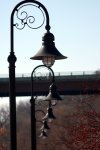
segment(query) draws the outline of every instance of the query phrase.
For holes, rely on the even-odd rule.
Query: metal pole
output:
[[[16,128],[16,106],[15,91],[15,64],[14,66],[16,59],[16,58],[12,53],[8,58],[9,64],[10,62],[9,69],[9,89],[10,103],[10,134],[11,146],[11,150],[17,150],[17,143]]]
[[[33,98],[32,97],[30,101],[31,103],[31,150],[36,150],[36,124],[35,111],[35,99]]]
[[[14,43],[13,40],[14,42],[13,27],[12,21],[13,21],[12,19],[14,18],[11,18],[11,50],[10,54],[8,58],[9,66],[9,90],[10,106],[10,133],[11,147],[10,145],[11,150],[17,150],[17,137],[16,133],[17,135],[16,130],[16,98],[15,94],[16,96],[15,91],[16,91],[15,86],[15,68],[16,56],[14,54],[14,50],[13,52],[14,46],[13,47]]]
[[[31,104],[31,150],[36,150],[36,124],[35,111],[35,100],[34,95],[33,82],[34,84],[33,79],[33,77],[34,69],[31,74],[31,98],[30,102]]]

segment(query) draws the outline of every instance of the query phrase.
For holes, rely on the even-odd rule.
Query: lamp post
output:
[[[46,23],[45,27],[46,31],[45,35],[44,35],[42,40],[43,40],[42,46],[38,53],[34,56],[30,58],[33,59],[38,60],[42,60],[44,64],[48,66],[52,66],[55,60],[59,59],[63,59],[67,58],[60,53],[55,46],[54,39],[54,35],[51,33],[50,32],[49,15],[47,10],[44,5],[37,1],[28,0],[24,0],[16,5],[11,14],[10,25],[10,32],[11,46],[10,55],[8,56],[9,68],[9,90],[10,108],[10,128],[11,146],[11,150],[17,150],[17,143],[16,126],[16,92],[15,75],[15,63],[17,59],[15,55],[14,48],[14,28],[21,30],[26,26],[30,27],[28,28],[36,29],[40,28],[44,23]],[[38,8],[41,12],[43,16],[43,21],[41,25],[37,27],[34,27],[32,26],[34,22],[35,21],[34,16],[28,15],[27,10],[24,10],[22,9],[27,7],[25,6],[30,6]],[[18,21],[17,23],[15,19],[14,21],[15,16],[16,15]],[[20,22],[21,27],[20,25],[19,27],[19,23]]]
[[[52,105],[53,105],[51,101],[55,100],[59,101],[57,100],[62,100],[58,93],[56,89],[55,82],[55,78],[53,70],[51,68],[44,65],[38,65],[40,66],[36,66],[33,70],[31,74],[31,97],[30,101],[31,105],[31,148],[32,150],[36,150],[36,121],[35,110],[36,112],[35,108],[35,104],[36,98],[34,98],[35,94],[34,96],[34,78],[33,74],[34,75],[36,70],[42,67],[43,67],[47,68],[50,72],[52,76],[52,82],[50,86],[50,90],[48,95],[47,96],[44,100],[44,101],[48,101],[49,103],[49,105],[47,109],[47,114],[42,118],[44,121],[42,131],[43,136],[46,136],[46,133],[44,128],[46,127],[47,130],[48,128],[48,127],[47,123],[48,119],[55,119],[55,115],[54,117],[53,112]],[[42,112],[44,111],[40,110],[38,111],[42,111]],[[54,105],[56,105],[55,103]]]

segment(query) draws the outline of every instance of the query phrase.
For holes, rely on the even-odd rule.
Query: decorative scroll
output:
[[[16,17],[14,23],[14,25],[17,29],[22,30],[26,25],[30,28],[33,29],[37,29],[41,27],[44,23],[45,22],[45,18],[43,10],[38,6],[34,4],[28,3],[29,4],[24,4],[24,5],[19,7],[16,11],[15,15]],[[37,16],[38,14],[38,18]]]

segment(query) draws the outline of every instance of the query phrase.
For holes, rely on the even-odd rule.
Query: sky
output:
[[[67,59],[61,60],[57,60],[53,66],[52,69],[56,72],[80,71],[92,71],[99,70],[100,68],[100,61],[99,63],[100,57],[100,4],[100,0],[60,0],[62,1],[54,0],[38,0],[47,8],[50,18],[51,33],[53,33],[55,37],[55,44],[58,50],[64,55],[68,57]],[[26,26],[23,30],[19,30],[15,28],[14,29],[14,48],[15,54],[17,58],[16,67],[16,73],[19,74],[27,73],[31,73],[34,68],[38,65],[42,64],[42,62],[41,61],[31,60],[30,57],[34,56],[34,55],[42,45],[42,37],[46,31],[45,30],[45,23],[41,28],[37,29],[31,29]],[[20,2],[22,1],[18,0],[10,0],[2,1],[0,5],[0,19],[1,17],[0,26],[0,54],[1,52],[0,59],[0,74],[8,74],[8,69],[9,65],[7,61],[7,58],[10,52],[10,19],[11,13],[15,6]],[[36,14],[37,19],[40,19],[41,15],[36,9],[32,8],[32,11],[30,7],[29,6],[28,10],[34,12],[35,16]],[[16,15],[15,17],[15,22],[16,20]]]

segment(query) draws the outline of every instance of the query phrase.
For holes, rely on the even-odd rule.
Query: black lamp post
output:
[[[56,101],[61,100],[62,100],[58,93],[56,89],[55,82],[55,78],[53,70],[51,68],[44,65],[38,65],[40,66],[36,66],[33,70],[31,74],[31,99],[30,98],[31,106],[31,148],[32,150],[36,150],[36,123],[35,110],[36,112],[35,107],[35,102],[37,99],[33,96],[35,96],[34,93],[35,90],[34,89],[35,84],[34,83],[34,76],[32,75],[35,75],[35,71],[40,68],[43,67],[47,68],[50,72],[52,76],[52,82],[50,86],[50,90],[48,95],[47,96],[44,100],[44,101],[48,101],[49,103],[49,105],[47,109],[47,113],[42,119],[44,120],[43,125],[43,127],[41,135],[45,137],[46,135],[47,137],[46,131],[45,133],[45,128],[47,129],[49,128],[47,124],[47,121],[53,119],[55,119],[55,116],[53,115],[53,111],[52,107],[53,105],[51,101],[56,100]],[[42,111],[42,112],[44,111],[40,110],[38,111]]]
[[[30,59],[42,60],[44,64],[48,66],[52,66],[55,60],[59,59],[63,59],[67,58],[60,53],[55,46],[54,39],[54,37],[52,33],[50,33],[49,16],[48,12],[44,5],[37,1],[28,0],[24,0],[16,5],[11,14],[10,27],[11,45],[11,49],[9,57],[8,55],[9,69],[9,88],[10,106],[10,128],[11,146],[11,150],[17,150],[17,144],[16,127],[16,96],[15,71],[15,63],[17,59],[14,52],[14,28],[21,30],[27,25],[29,28],[36,29],[40,28],[44,23],[45,21],[46,23],[45,27],[46,31],[46,32],[43,38],[43,41],[42,46],[38,53],[33,57]],[[43,23],[39,26],[38,27],[34,27],[32,26],[35,20],[33,16],[29,15],[28,16],[27,10],[23,10],[24,7],[25,9],[28,5],[33,7],[37,7],[41,12],[43,15]],[[19,21],[18,23],[14,20],[15,14]],[[19,24],[20,21],[20,26]]]

